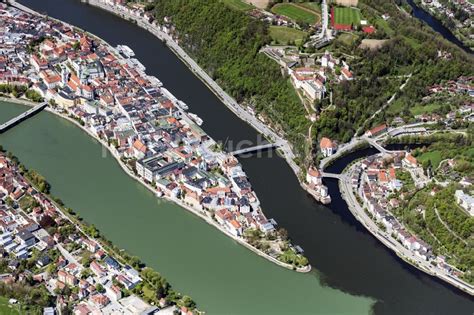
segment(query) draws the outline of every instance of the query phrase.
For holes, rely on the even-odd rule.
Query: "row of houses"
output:
[[[392,155],[388,160],[385,156],[385,160],[380,155],[374,156],[364,159],[361,163],[362,170],[358,178],[353,181],[353,189],[359,189],[362,198],[367,210],[375,220],[384,226],[386,230],[394,236],[403,246],[412,251],[419,257],[425,260],[432,259],[431,247],[419,237],[408,232],[404,227],[393,215],[391,211],[400,206],[400,201],[396,198],[391,196],[402,188],[403,184],[397,177],[397,170],[412,166],[413,161],[409,157],[412,155],[402,153]]]

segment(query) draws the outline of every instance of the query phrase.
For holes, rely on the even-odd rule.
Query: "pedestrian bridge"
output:
[[[0,133],[2,133],[19,123],[24,120],[34,115],[42,110],[47,106],[47,102],[42,102],[44,103],[39,104],[32,108],[24,112],[19,115],[0,125]]]
[[[269,149],[272,149],[277,148],[282,146],[284,144],[281,142],[276,142],[274,143],[269,143],[251,147],[237,150],[230,152],[230,154],[235,155],[239,155],[261,151]]]

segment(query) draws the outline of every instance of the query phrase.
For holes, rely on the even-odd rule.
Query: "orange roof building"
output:
[[[306,179],[307,182],[311,185],[321,185],[322,183],[322,177],[320,172],[317,168],[313,167],[310,167],[307,172]]]
[[[405,166],[412,167],[416,167],[418,165],[417,160],[415,157],[410,154],[407,154],[404,159],[403,161],[405,165]]]
[[[375,127],[366,132],[366,135],[370,137],[378,135],[381,133],[385,132],[387,130],[387,126],[386,124],[382,124],[380,125]]]
[[[337,144],[333,141],[330,139],[326,137],[322,137],[320,141],[320,148],[322,153],[325,157],[330,156],[335,153],[337,148]]]

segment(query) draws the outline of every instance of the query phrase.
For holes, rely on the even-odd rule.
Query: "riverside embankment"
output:
[[[166,202],[159,202],[139,185],[123,180],[122,171],[108,158],[102,159],[100,147],[92,145],[85,135],[78,137],[69,123],[49,117],[48,113],[41,113],[17,129],[13,129],[1,137],[27,163],[45,175],[57,188],[55,194],[69,204],[88,221],[92,221],[116,243],[150,262],[169,279],[173,286],[193,296],[201,308],[213,313],[260,313],[301,314],[324,313],[365,313],[357,302],[344,295],[330,295],[320,288],[315,273],[328,285],[353,294],[373,297],[377,302],[374,307],[375,314],[444,314],[448,313],[469,314],[473,306],[472,301],[457,291],[407,265],[372,237],[352,215],[338,193],[337,182],[327,180],[330,191],[335,191],[329,208],[320,205],[300,187],[298,181],[285,161],[277,156],[252,157],[241,160],[266,213],[287,229],[295,243],[303,247],[314,271],[308,274],[298,274],[273,265],[251,253],[191,215]],[[209,89],[160,41],[134,24],[101,10],[83,4],[76,0],[21,0],[25,4],[96,34],[113,45],[125,44],[132,48],[149,73],[158,77],[173,94],[188,104],[191,110],[204,120],[203,129],[215,139],[226,143],[257,139],[257,133],[225,107]],[[357,152],[330,166],[337,167],[360,154]],[[77,177],[71,187],[70,178]],[[83,179],[93,177],[94,181]]]

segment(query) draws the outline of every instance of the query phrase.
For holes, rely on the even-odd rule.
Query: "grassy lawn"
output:
[[[418,49],[421,45],[418,41],[412,38],[411,38],[404,36],[403,35],[404,40],[411,46],[415,49]]]
[[[378,20],[377,18],[375,25],[376,23],[376,28],[383,29],[387,35],[391,36],[394,35],[395,32],[391,29],[388,23],[388,22],[381,18],[379,18]]]
[[[387,110],[387,113],[393,114],[397,115],[400,114],[403,109],[405,104],[398,99],[395,99],[389,106]]]
[[[298,4],[303,7],[307,8],[318,13],[321,13],[321,7],[319,3],[313,2],[306,2]]]
[[[432,151],[424,153],[417,157],[417,160],[421,162],[422,163],[425,161],[430,160],[432,165],[433,169],[437,168],[442,159],[441,155],[441,151],[435,150],[436,151]]]
[[[289,3],[284,3],[282,4],[277,4],[272,7],[271,11],[276,14],[280,15],[285,16],[295,21],[299,21],[304,22],[309,24],[313,24],[317,22],[319,18],[315,13],[308,9]]]
[[[270,26],[270,35],[273,40],[274,41],[278,44],[287,44],[290,42],[294,41],[296,45],[305,37],[307,33],[303,31],[292,28],[280,26]]]
[[[152,300],[156,298],[154,291],[147,286],[149,285],[144,285],[142,289],[145,296],[150,299]]]
[[[361,19],[360,10],[352,8],[346,7],[335,7],[334,9],[335,21],[336,24],[355,25],[359,25]]]
[[[349,46],[357,40],[358,36],[354,34],[346,33],[342,33],[342,34],[338,36],[337,40],[343,43],[344,45]]]
[[[18,312],[18,308],[20,308],[16,305],[10,305],[8,302],[9,299],[4,297],[0,297],[0,314],[5,315],[14,315],[21,314]]]
[[[414,106],[410,108],[410,112],[414,115],[420,115],[426,113],[431,113],[441,108],[441,104],[435,103],[431,103],[433,104],[421,105],[421,104]]]
[[[225,4],[234,9],[242,11],[246,11],[250,10],[254,8],[253,6],[241,0],[222,0]]]

